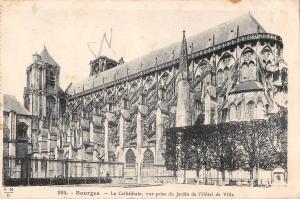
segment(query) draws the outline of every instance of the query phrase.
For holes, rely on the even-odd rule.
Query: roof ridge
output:
[[[85,78],[80,81],[73,84],[71,88],[69,89],[70,93],[80,93],[85,90],[88,90],[92,88],[97,87],[104,84],[115,81],[113,73],[114,74],[118,73],[118,79],[134,74],[141,70],[146,70],[150,68],[164,63],[169,62],[180,57],[181,41],[176,41],[157,49],[151,51],[140,56],[134,58],[126,62],[108,70],[101,73],[97,75]],[[193,52],[197,52],[215,45],[243,36],[256,33],[259,31],[258,26],[261,27],[260,33],[264,33],[265,31],[261,25],[257,21],[250,13],[246,13],[230,20],[228,20],[186,38],[188,47],[193,43]],[[190,48],[187,49],[190,55]],[[129,68],[129,74],[126,69],[126,68]],[[106,75],[109,73],[111,75]]]

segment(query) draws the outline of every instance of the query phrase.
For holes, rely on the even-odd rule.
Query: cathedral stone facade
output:
[[[285,93],[276,91],[275,86],[283,82],[281,73],[288,68],[283,59],[283,45],[281,37],[267,32],[249,13],[193,36],[187,38],[183,30],[182,41],[151,52],[137,59],[126,62],[121,58],[117,60],[103,55],[90,62],[90,76],[81,82],[71,84],[66,90],[62,90],[59,85],[59,76],[61,68],[50,55],[45,46],[41,54],[33,54],[33,63],[27,67],[27,83],[24,89],[24,105],[26,114],[21,114],[11,110],[4,111],[5,127],[7,134],[7,150],[4,155],[17,158],[22,156],[18,145],[26,143],[32,145],[31,158],[43,158],[57,160],[74,160],[109,163],[123,163],[125,169],[140,171],[140,167],[151,167],[164,164],[165,138],[164,129],[172,127],[193,125],[200,115],[204,115],[204,123],[209,124],[232,121],[248,121],[254,119],[264,119],[267,113],[276,112],[277,105],[286,106]],[[33,166],[37,172],[36,176],[43,175],[41,171],[52,172],[52,176],[67,175],[64,166],[52,165],[44,166],[42,161]],[[81,174],[81,176],[88,176],[93,174],[92,170],[89,174]],[[77,168],[70,167],[68,172]],[[7,168],[14,166],[7,163]],[[17,139],[22,138],[23,142]]]

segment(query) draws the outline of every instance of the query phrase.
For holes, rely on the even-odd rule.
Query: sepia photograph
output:
[[[81,198],[296,198],[300,196],[299,180],[299,131],[296,127],[299,110],[299,83],[296,75],[299,69],[299,2],[290,0],[285,3],[276,0],[260,1],[174,1],[174,5],[167,1],[33,1],[3,1],[1,32],[1,68],[2,122],[1,166],[2,178],[1,198]]]

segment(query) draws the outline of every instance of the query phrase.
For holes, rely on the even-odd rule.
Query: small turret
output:
[[[37,63],[41,60],[41,56],[37,53],[36,53],[32,55],[33,59],[33,63]]]

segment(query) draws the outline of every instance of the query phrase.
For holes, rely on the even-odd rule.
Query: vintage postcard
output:
[[[2,2],[1,11],[1,127],[2,135],[0,153],[1,182],[0,198],[71,198],[162,198],[300,198],[299,101],[299,0],[240,1],[235,0],[175,1],[105,1],[88,0],[76,1],[6,0]]]

